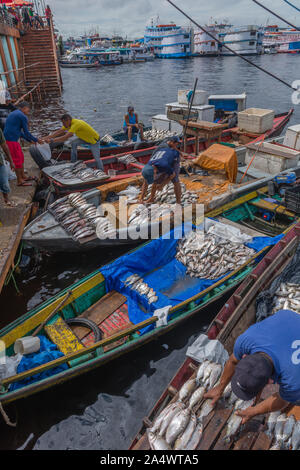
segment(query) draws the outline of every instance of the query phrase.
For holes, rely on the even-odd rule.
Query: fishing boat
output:
[[[239,128],[225,129],[222,134],[221,141],[222,142],[235,148],[239,148],[251,142],[273,139],[280,136],[286,126],[290,120],[294,111],[292,108],[289,111],[275,116],[272,129],[269,130],[262,134],[255,134],[243,131],[242,132]],[[101,152],[101,156],[103,157],[111,155],[115,155],[126,152],[131,152],[134,150],[135,144],[128,145],[124,140],[124,133],[121,132],[114,135],[113,139],[115,142],[106,144],[102,141]],[[64,149],[57,149],[53,151],[53,159],[70,160],[71,149],[62,148]],[[83,160],[90,160],[92,156],[90,149],[82,147],[78,149],[78,159]],[[137,146],[141,149],[155,147],[164,137],[159,140],[153,140],[137,143]],[[204,139],[199,139],[199,152],[204,151],[207,147],[207,141]],[[195,139],[188,139],[192,146],[187,150],[191,153],[195,153]],[[145,132],[149,129],[145,129]]]
[[[15,375],[3,379],[1,383],[1,403],[6,404],[60,384],[102,365],[168,332],[192,316],[201,315],[201,311],[208,306],[213,307],[214,302],[237,287],[253,270],[261,256],[267,252],[272,241],[267,237],[261,237],[250,258],[220,279],[193,279],[186,274],[184,266],[175,258],[180,241],[176,236],[182,229],[181,225],[167,237],[150,241],[110,264],[91,274],[24,315],[0,331],[0,340],[5,344],[7,357],[13,356],[15,342],[19,339],[39,335],[42,352],[48,351],[47,362],[41,360],[39,353],[24,357],[18,367]],[[133,274],[142,279],[152,290],[151,298],[147,298],[130,287],[130,280]],[[211,219],[202,220],[202,227],[207,231],[217,223]],[[192,232],[191,224],[183,228],[185,236]],[[242,233],[246,234],[247,229],[242,229]]]
[[[93,180],[85,181],[75,176],[71,178],[66,179],[59,174],[65,169],[71,168],[75,165],[71,163],[62,163],[45,167],[42,171],[43,175],[54,188],[58,196],[76,191],[86,191],[89,189],[94,188],[102,184],[108,184],[140,175],[144,166],[149,160],[151,156],[150,151],[143,151],[133,152],[127,162],[128,154],[106,157],[102,158],[104,170],[107,176],[106,179],[102,176]],[[96,165],[94,160],[82,162],[88,168],[96,169]]]
[[[74,51],[73,53],[69,55],[66,59],[59,61],[60,66],[64,68],[98,68],[100,64],[99,63],[95,58],[93,55],[88,55],[88,53],[84,51]]]
[[[203,176],[196,173],[181,175],[180,180],[182,185],[183,199],[187,192],[197,197],[192,200],[194,215],[199,205],[203,205],[205,215],[213,217],[224,217],[230,224],[238,224],[266,235],[278,235],[283,232],[298,218],[296,213],[284,207],[284,195],[285,183],[294,184],[300,175],[300,166],[282,171],[282,180],[270,199],[269,190],[269,183],[276,180],[276,174],[272,174],[254,167],[249,168],[246,158],[250,159],[246,149],[241,148],[236,151],[238,161],[237,178],[236,183],[230,183],[225,173],[217,172]],[[48,251],[84,251],[107,245],[114,246],[121,244],[134,244],[147,238],[153,222],[148,216],[137,225],[135,221],[130,222],[132,211],[139,210],[138,198],[143,180],[140,175],[132,178],[106,183],[92,190],[82,193],[82,197],[96,208],[106,207],[108,203],[113,209],[115,216],[114,224],[116,231],[113,237],[99,238],[95,236],[80,243],[73,238],[48,210],[34,220],[25,228],[23,235],[23,241],[36,248]],[[128,206],[131,210],[126,214],[127,225],[122,227],[119,220],[119,200],[121,196],[130,197],[130,192],[133,193],[133,199],[128,199]],[[276,147],[283,149],[280,143],[283,138],[278,138]],[[289,176],[292,173],[294,183],[288,183]],[[175,203],[170,193],[170,199],[170,204]],[[60,203],[64,204],[67,200],[66,196]],[[155,220],[155,227],[160,224]],[[143,158],[147,158],[146,150]],[[172,213],[170,206],[168,212]]]
[[[222,308],[209,327],[206,334],[209,340],[218,340],[229,354],[232,354],[236,339],[247,329],[256,322],[257,297],[262,291],[267,291],[273,282],[293,263],[293,258],[300,243],[300,224],[298,223],[291,228],[282,240],[278,242],[243,281]],[[239,434],[232,439],[225,439],[227,423],[233,411],[232,406],[224,408],[224,404],[221,400],[213,411],[204,419],[202,437],[194,450],[270,450],[272,443],[272,438],[265,433],[266,416],[262,416],[253,419],[240,429]],[[155,420],[167,405],[178,400],[178,393],[185,383],[196,376],[196,372],[201,364],[191,355],[187,355],[186,359],[155,404],[148,416],[144,418],[141,428],[130,446],[130,450],[142,450],[146,451],[150,449],[150,445],[147,434],[147,430],[152,427]],[[269,385],[264,388],[261,400],[265,399],[279,389],[273,385]],[[288,415],[294,414],[295,418],[300,419],[299,408],[293,408],[288,411]],[[204,400],[201,400],[195,410],[197,416]]]

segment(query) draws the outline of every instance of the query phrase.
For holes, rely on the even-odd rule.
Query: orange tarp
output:
[[[238,165],[237,158],[235,150],[229,147],[219,144],[214,144],[206,150],[197,158],[193,160],[193,164],[195,164],[206,170],[224,170],[228,179],[231,183],[235,183],[237,177],[237,173]]]

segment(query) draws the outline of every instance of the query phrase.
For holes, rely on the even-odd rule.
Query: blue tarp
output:
[[[224,277],[214,280],[192,278],[186,274],[186,267],[181,263],[175,259],[177,248],[178,238],[174,237],[174,230],[171,233],[171,239],[160,238],[152,241],[148,244],[141,247],[134,252],[121,257],[112,263],[100,269],[106,281],[106,286],[107,292],[115,290],[121,293],[127,297],[129,318],[133,324],[137,324],[147,319],[152,317],[155,310],[167,306],[174,306],[203,291]],[[132,274],[139,274],[149,286],[153,288],[159,298],[155,304],[149,305],[147,299],[128,287],[124,286],[123,282]],[[281,236],[273,238],[271,237],[257,237],[246,245],[253,249],[257,252],[268,246],[275,244],[283,237]],[[154,328],[151,326],[141,331],[144,333]],[[191,230],[191,226],[185,229],[185,233]]]
[[[31,369],[47,363],[59,358],[64,355],[57,349],[57,346],[50,341],[44,336],[39,336],[40,340],[40,352],[27,355],[23,357],[17,369],[17,373],[21,373]],[[64,364],[60,366],[47,371],[28,378],[22,381],[11,384],[10,391],[14,391],[19,389],[25,386],[39,381],[68,369],[68,365]]]

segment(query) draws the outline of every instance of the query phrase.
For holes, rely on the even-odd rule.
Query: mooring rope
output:
[[[284,2],[288,4],[293,8],[300,12],[300,9],[287,0],[283,0]]]
[[[293,87],[292,85],[260,66],[254,63],[242,55],[238,53],[225,44],[224,44],[212,34],[207,29],[202,26],[201,26],[186,13],[180,8],[170,0],[167,0],[168,2],[194,24],[200,29],[203,31],[215,41],[231,52],[234,55],[239,57],[246,62],[268,75],[280,82],[289,88],[297,91],[298,89]]]
[[[5,411],[1,402],[0,400],[0,411],[3,418],[6,424],[11,427],[16,427],[17,425],[17,423],[12,423],[9,418]]]

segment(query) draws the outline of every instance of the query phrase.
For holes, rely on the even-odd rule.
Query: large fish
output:
[[[298,450],[300,446],[300,421],[297,421],[295,424],[293,432],[291,439],[291,444],[292,450]]]
[[[225,437],[224,438],[225,440],[230,441],[233,435],[235,435],[239,428],[240,428],[243,418],[237,415],[236,416],[236,411],[239,410],[244,410],[248,408],[253,405],[254,401],[254,399],[253,399],[249,401],[243,401],[241,400],[237,401],[234,409],[234,413],[231,416],[227,424]]]
[[[175,415],[168,428],[166,434],[166,443],[172,446],[180,434],[183,433],[187,426],[189,422],[191,414],[191,411],[188,409],[184,409]]]
[[[183,402],[190,397],[190,396],[194,391],[197,385],[196,379],[191,379],[184,384],[180,390],[179,395],[179,400]]]
[[[174,450],[184,450],[191,438],[196,428],[197,423],[197,419],[195,415],[193,413],[190,420],[190,421],[182,435],[178,438],[177,439],[175,443]]]
[[[148,439],[152,450],[160,451],[164,451],[171,450],[171,447],[167,444],[165,440],[159,436],[156,435],[152,432],[148,430]]]
[[[201,420],[198,420],[196,427],[188,443],[183,450],[196,450],[201,440],[203,433],[203,424]]]
[[[267,420],[267,426],[268,428],[266,434],[271,438],[273,437],[273,433],[276,425],[277,420],[281,413],[281,411],[277,411],[269,414],[269,416]]]
[[[164,417],[161,424],[159,431],[159,436],[163,437],[165,434],[170,424],[175,416],[176,415],[182,410],[184,409],[184,405],[182,403],[178,402],[176,402],[173,408],[171,408],[167,414]]]
[[[191,409],[193,409],[193,407],[200,403],[205,393],[205,389],[202,385],[201,387],[198,387],[191,397],[189,403],[188,407]]]

